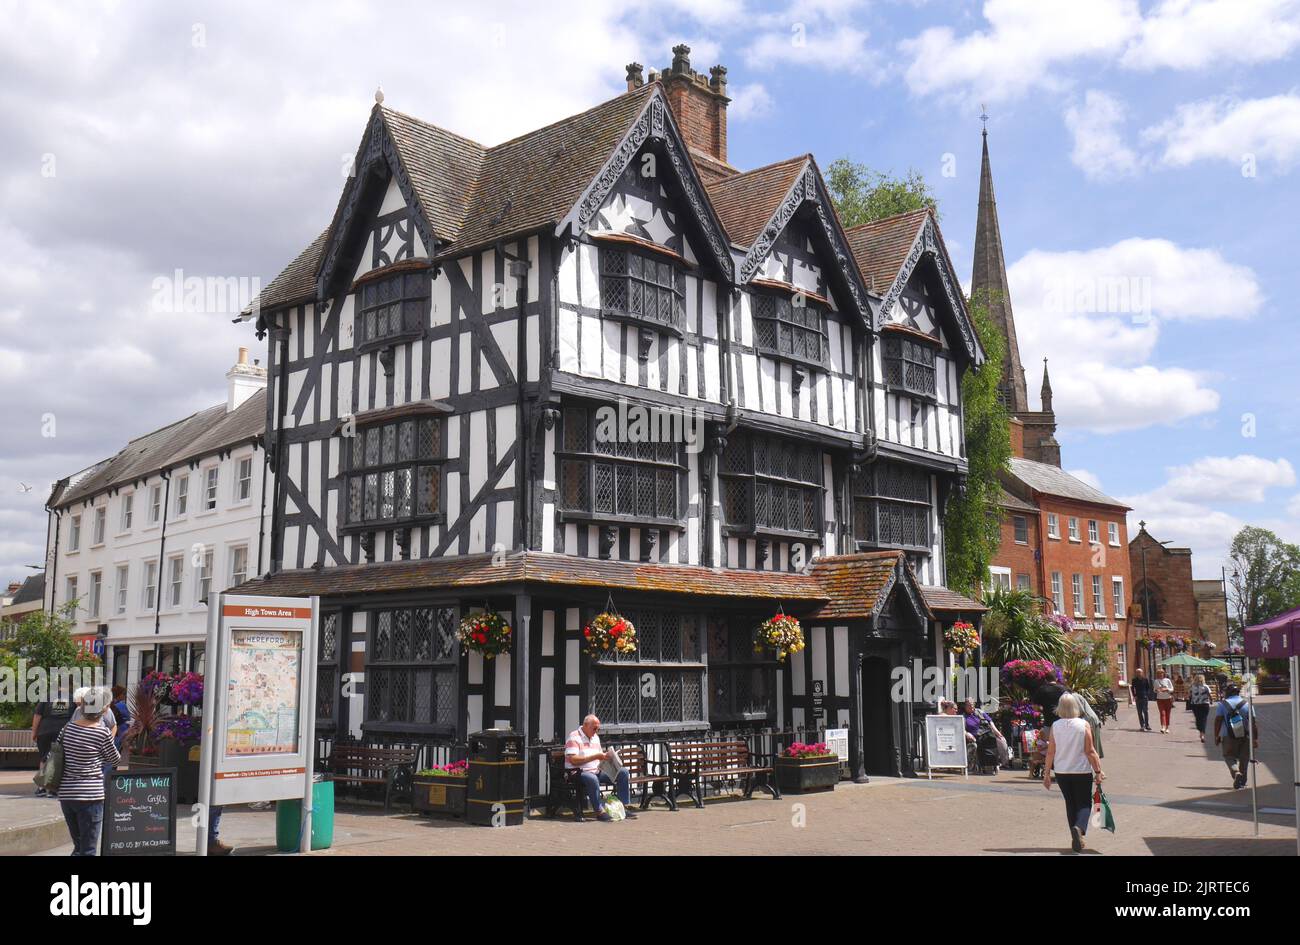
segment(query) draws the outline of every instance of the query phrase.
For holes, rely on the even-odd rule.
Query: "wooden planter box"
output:
[[[128,769],[153,768],[175,768],[177,772],[176,781],[177,804],[192,804],[197,802],[200,773],[200,753],[197,745],[183,745],[174,739],[167,738],[159,740],[159,750],[157,754],[145,755],[129,752],[126,757]]]
[[[1258,684],[1258,690],[1260,694],[1286,694],[1290,692],[1290,681],[1288,677],[1270,676]]]
[[[468,777],[442,776],[416,776],[412,783],[412,807],[415,812],[420,813],[448,814],[455,817],[465,816]]]
[[[774,770],[778,786],[782,793],[798,794],[833,790],[840,779],[840,758],[836,755],[807,758],[794,758],[778,756],[775,761]]]

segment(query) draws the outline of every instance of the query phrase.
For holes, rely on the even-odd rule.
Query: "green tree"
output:
[[[896,177],[841,157],[831,163],[827,170],[827,186],[844,227],[849,228],[907,211],[928,207],[938,215],[937,201],[920,172],[910,168],[904,177]]]
[[[987,303],[980,298],[967,304],[987,360],[978,370],[968,370],[962,380],[962,390],[968,475],[965,491],[950,497],[944,519],[947,582],[951,588],[967,595],[974,595],[987,578],[988,568],[1001,543],[1000,472],[1007,466],[1011,453],[1009,418],[1004,404],[999,400],[998,393],[1006,342],[989,314]]]
[[[18,626],[13,636],[0,646],[0,665],[7,668],[16,675],[21,660],[27,669],[38,668],[48,673],[66,669],[81,669],[100,665],[99,659],[83,650],[73,638],[75,601],[53,613],[38,611],[28,614]],[[0,706],[0,725],[7,727],[24,727],[30,724],[34,702],[8,702]]]
[[[1300,546],[1282,541],[1273,531],[1255,526],[1245,526],[1235,536],[1231,545],[1229,568],[1233,572],[1230,583],[1230,597],[1235,608],[1239,627],[1253,625],[1300,606]]]

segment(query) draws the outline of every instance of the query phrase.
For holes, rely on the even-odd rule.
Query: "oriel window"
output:
[[[445,461],[443,445],[443,423],[440,418],[423,416],[395,420],[358,429],[351,439],[347,477],[347,523],[351,525],[369,524],[382,525],[414,520],[430,520],[441,514],[442,465]]]
[[[733,532],[769,532],[816,536],[822,529],[821,501],[822,495],[822,454],[819,448],[786,438],[736,431],[728,440],[720,460],[719,475],[725,526]]]
[[[422,271],[404,272],[364,283],[358,290],[358,309],[356,317],[356,344],[360,348],[384,345],[420,334],[427,322],[430,308],[430,278],[428,272]]]
[[[855,541],[869,545],[915,549],[929,551],[933,541],[931,510],[930,474],[926,469],[893,462],[880,461],[864,467],[852,479]]]
[[[936,346],[922,341],[916,340],[893,333],[886,333],[882,340],[882,350],[884,381],[890,387],[908,393],[930,396],[936,395]]]
[[[594,517],[678,522],[680,516],[679,483],[683,468],[679,463],[679,444],[669,435],[666,439],[658,434],[668,431],[646,429],[646,441],[635,442],[621,430],[608,437],[596,423],[594,412],[584,407],[566,407],[563,413],[560,450],[561,478],[560,508],[565,511],[590,514]]]
[[[760,353],[778,358],[809,363],[822,368],[828,357],[828,348],[825,334],[824,313],[822,306],[799,295],[793,298],[763,293],[752,295],[755,345]]]
[[[599,251],[601,271],[601,299],[602,313],[608,316],[630,319],[658,329],[665,329],[678,333],[682,331],[685,318],[685,274],[681,267],[668,259],[649,252],[643,253],[626,248],[602,246]]]

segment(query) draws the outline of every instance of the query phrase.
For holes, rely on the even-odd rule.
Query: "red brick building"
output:
[[[1219,581],[1194,582],[1192,575],[1192,550],[1185,547],[1168,547],[1154,538],[1145,530],[1145,523],[1140,523],[1141,529],[1130,543],[1130,559],[1132,563],[1134,588],[1132,597],[1135,631],[1145,632],[1149,624],[1152,638],[1159,640],[1180,637],[1194,641],[1194,652],[1200,655],[1207,639],[1219,646],[1226,646],[1226,629],[1222,620],[1223,609],[1211,613],[1213,622],[1209,636],[1202,627],[1203,619],[1196,589],[1197,584],[1208,585],[1217,590],[1215,596],[1222,603],[1222,590]],[[1138,647],[1143,666],[1148,666],[1152,655],[1147,648]],[[1172,652],[1168,647],[1157,647],[1154,654],[1157,661]]]

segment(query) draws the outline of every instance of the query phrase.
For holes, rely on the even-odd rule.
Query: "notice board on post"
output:
[[[141,855],[176,855],[176,788],[177,772],[175,768],[157,768],[115,772],[106,778],[101,850],[104,856]]]
[[[211,737],[211,805],[302,798],[314,758],[314,703],[316,615],[312,599],[222,595],[216,644],[215,683],[207,689],[213,697],[211,727],[205,730],[205,739]]]
[[[932,770],[949,769],[960,769],[965,773],[967,769],[967,744],[965,736],[965,719],[963,715],[926,715],[926,743],[927,777]]]

